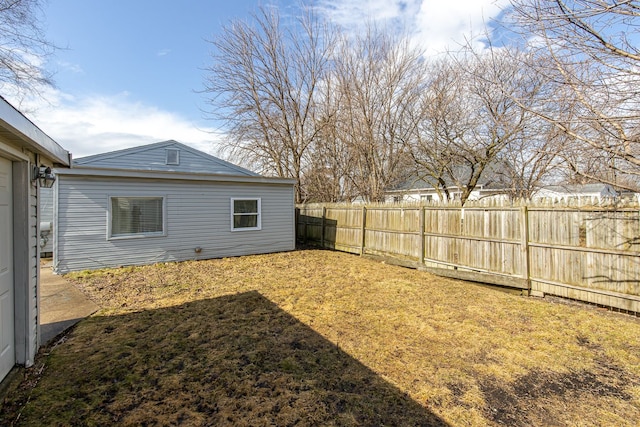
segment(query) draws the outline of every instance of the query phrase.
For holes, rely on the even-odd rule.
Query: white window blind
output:
[[[163,234],[163,197],[111,197],[111,236],[121,236],[141,234]]]

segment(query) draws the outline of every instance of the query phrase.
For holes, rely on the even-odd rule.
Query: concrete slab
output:
[[[41,266],[40,291],[40,318],[41,344],[45,345],[81,320],[94,313],[98,310],[99,306],[91,301],[78,289],[71,283],[65,280],[62,276],[53,274],[50,264],[45,262]]]

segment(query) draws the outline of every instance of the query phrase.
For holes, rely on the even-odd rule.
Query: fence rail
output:
[[[423,269],[445,276],[519,288],[535,295],[549,294],[640,313],[640,211],[638,207],[602,206],[544,206],[526,205],[518,207],[482,206],[463,207],[455,206],[383,206],[323,205],[299,205],[296,216],[296,235],[300,242],[357,254],[390,257],[406,265]]]

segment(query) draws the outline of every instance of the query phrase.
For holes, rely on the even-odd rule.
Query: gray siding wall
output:
[[[196,172],[219,174],[245,175],[249,176],[253,174],[242,169],[215,159],[199,155],[187,150],[172,146],[165,147],[153,147],[149,149],[139,151],[111,157],[107,156],[90,161],[85,161],[81,158],[76,160],[77,165],[101,168],[112,168],[134,170],[144,170],[171,171],[191,173]],[[180,153],[179,156],[179,165],[166,165],[166,148],[178,148]]]
[[[54,251],[54,269],[60,273],[88,269],[147,264],[158,262],[213,258],[293,250],[295,246],[294,229],[294,198],[292,185],[258,184],[243,184],[227,182],[202,182],[167,180],[138,180],[122,178],[106,178],[59,175],[58,192],[57,236]],[[123,239],[107,239],[107,221],[109,196],[165,196],[167,236]],[[231,231],[230,201],[232,197],[261,198],[262,229],[254,231]],[[194,251],[196,247],[203,248],[199,254]]]
[[[29,200],[29,254],[30,288],[27,299],[29,301],[27,326],[29,330],[25,365],[29,366],[33,364],[36,353],[40,345],[39,323],[40,271],[39,259],[40,257],[38,232],[39,230],[39,216],[38,189],[35,183],[31,182],[29,189],[30,193]],[[28,169],[27,174],[31,171]]]
[[[27,160],[13,161],[13,230],[14,282],[15,356],[17,364],[23,364],[28,367],[34,363],[35,356],[39,346],[39,281],[40,275],[38,255],[37,231],[38,217],[39,212],[36,186],[30,179],[31,166],[35,160],[35,155],[25,149],[21,154],[28,156]]]
[[[12,160],[13,250],[14,326],[15,362],[29,367],[33,365],[40,342],[39,319],[40,268],[39,259],[39,224],[40,216],[38,187],[32,180],[32,167],[42,165],[53,166],[54,162],[66,166],[70,158],[68,153],[7,102],[0,98],[0,156]]]
[[[40,188],[40,225],[45,224],[50,224],[53,228],[54,217],[54,201],[53,197],[54,193],[54,188]],[[47,232],[41,228],[40,231],[40,253],[49,253],[53,252],[53,229],[49,232]]]

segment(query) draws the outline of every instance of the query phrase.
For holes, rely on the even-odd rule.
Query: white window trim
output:
[[[233,232],[254,231],[261,230],[261,221],[262,217],[261,210],[261,198],[257,197],[237,197],[230,199],[230,223],[231,231]],[[241,214],[234,214],[234,202],[237,200],[243,200],[257,201],[257,227],[252,227],[234,228],[234,217],[237,215],[243,215]],[[252,213],[251,215],[256,215]]]
[[[117,240],[134,239],[156,237],[167,237],[167,195],[153,195],[136,193],[134,194],[116,194],[107,196],[107,240]],[[126,235],[112,235],[112,198],[162,198],[162,232],[142,233],[138,233]]]

